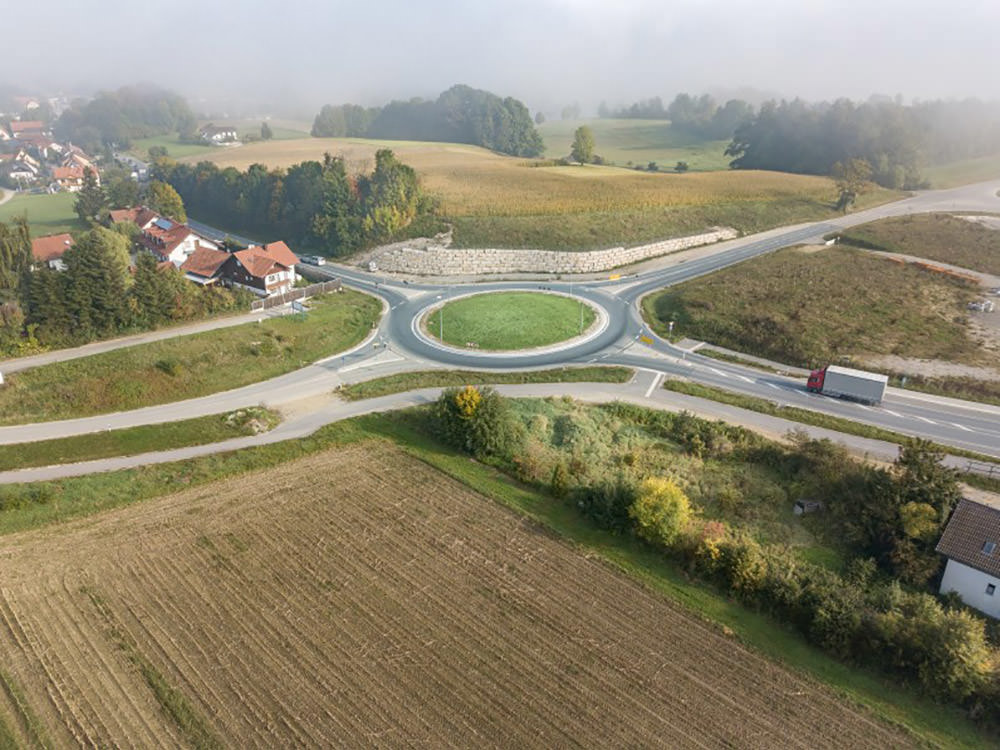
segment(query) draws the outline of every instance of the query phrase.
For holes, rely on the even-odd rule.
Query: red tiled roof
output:
[[[82,180],[84,177],[84,169],[81,167],[73,166],[71,167],[57,167],[53,168],[53,178],[56,180]]]
[[[264,251],[264,253],[279,263],[287,267],[291,267],[300,261],[283,240],[266,244],[258,249]]]
[[[130,221],[141,227],[141,226],[150,221],[160,217],[156,213],[144,206],[138,206],[129,208],[114,210],[110,210],[110,216],[112,223],[118,223]]]
[[[990,574],[1000,576],[1000,510],[966,499],[961,499],[956,507],[936,548],[938,552],[952,559],[976,569]]]
[[[12,133],[16,135],[21,132],[37,130],[41,131],[45,129],[45,124],[41,121],[12,121],[10,125]]]
[[[279,262],[269,255],[262,252],[260,248],[253,247],[246,250],[239,251],[234,254],[239,261],[250,274],[259,278],[263,278],[275,271],[287,269],[287,266]]]
[[[199,244],[193,254],[188,257],[180,267],[182,271],[207,278],[213,277],[230,256],[227,252],[206,247]]]
[[[60,234],[36,238],[32,240],[32,255],[37,261],[45,262],[62,257],[66,250],[74,244],[72,236],[68,233]]]

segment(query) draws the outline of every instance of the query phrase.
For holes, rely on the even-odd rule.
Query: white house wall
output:
[[[1000,578],[993,576],[951,559],[949,559],[942,580],[940,590],[942,594],[952,591],[957,592],[964,603],[994,618],[1000,619]],[[987,587],[992,584],[995,588],[992,596],[986,593]]]

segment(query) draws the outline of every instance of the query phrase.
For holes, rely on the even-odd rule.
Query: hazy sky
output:
[[[304,0],[48,0],[42,23],[37,2],[5,2],[3,26],[21,32],[5,34],[0,82],[83,93],[139,81],[162,83],[190,97],[229,98],[262,104],[280,98],[307,111],[324,102],[380,103],[391,97],[432,96],[458,81],[522,99],[531,107],[555,111],[575,99],[590,109],[603,99],[614,105],[657,94],[669,100],[676,92],[750,87],[787,96],[865,98],[872,93],[901,94],[907,98],[965,97],[1000,98],[995,51],[1000,27],[1000,0],[548,0],[372,0],[357,2]]]

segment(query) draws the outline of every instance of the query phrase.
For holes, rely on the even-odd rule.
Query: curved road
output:
[[[354,353],[351,364],[341,355],[274,379],[209,397],[92,418],[0,428],[0,444],[30,441],[144,424],[161,423],[263,403],[275,405],[327,394],[368,360],[375,372],[377,356],[397,369],[440,366],[490,370],[518,370],[568,364],[621,364],[652,374],[646,398],[650,399],[664,376],[677,376],[790,405],[803,407],[986,454],[1000,456],[1000,407],[890,389],[881,407],[870,407],[807,393],[802,380],[768,374],[752,368],[711,359],[680,349],[651,334],[642,322],[638,302],[645,294],[790,245],[817,241],[830,232],[879,218],[932,211],[999,212],[1000,179],[950,190],[921,193],[907,199],[823,222],[780,229],[660,258],[655,269],[630,278],[584,282],[515,281],[468,284],[388,282],[384,277],[339,266],[313,268],[314,273],[341,278],[345,283],[383,298],[389,309],[376,333],[376,347]],[[594,338],[537,354],[497,356],[437,346],[414,334],[414,318],[422,311],[462,294],[496,290],[530,290],[542,288],[579,296],[607,311],[608,326]]]

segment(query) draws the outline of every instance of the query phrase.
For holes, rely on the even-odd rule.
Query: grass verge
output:
[[[364,339],[380,316],[381,303],[373,297],[349,290],[313,299],[315,304],[307,316],[293,315],[130,347],[97,355],[47,365],[11,374],[0,391],[0,424],[13,424],[83,417],[194,398],[266,380],[300,368],[319,359],[349,349]]]
[[[802,408],[790,406],[780,406],[767,399],[739,394],[713,387],[690,382],[675,380],[667,380],[662,384],[665,390],[686,394],[809,425],[828,429],[847,434],[899,444],[914,437],[886,429]],[[936,449],[948,454],[991,463],[997,462],[997,458],[978,453],[940,444],[932,443]]]
[[[373,439],[389,439],[414,456],[490,498],[528,516],[580,548],[582,553],[596,556],[639,580],[688,610],[731,631],[744,644],[777,661],[814,677],[850,700],[870,708],[879,717],[905,727],[931,746],[975,748],[991,742],[957,710],[940,706],[866,670],[846,666],[821,653],[771,619],[747,609],[706,587],[689,581],[671,562],[628,537],[610,535],[591,526],[572,507],[518,484],[495,469],[439,445],[409,413],[369,415],[329,425],[308,438],[174,463],[32,485],[0,487],[0,531],[0,535],[77,517],[173,492],[179,487],[188,487],[267,468],[332,447]],[[5,495],[28,497],[30,502],[14,506],[4,504]]]
[[[486,385],[571,382],[598,382],[625,383],[632,377],[633,371],[628,367],[574,367],[533,371],[509,372],[489,372],[454,370],[448,371],[434,370],[402,373],[344,386],[337,392],[348,401],[356,401],[423,388],[474,385]]]
[[[183,693],[171,685],[162,674],[139,650],[134,640],[118,622],[107,603],[93,589],[85,588],[81,592],[86,594],[106,624],[110,638],[132,664],[137,668],[166,715],[172,720],[186,740],[197,750],[221,750],[224,746],[212,730],[209,724],[191,704]]]
[[[448,302],[428,316],[425,323],[427,331],[432,336],[442,335],[444,342],[457,347],[472,346],[479,349],[508,351],[545,346],[568,340],[582,334],[594,322],[596,315],[594,309],[579,300],[560,295],[536,292],[492,292],[473,295]]]
[[[272,410],[256,407],[225,414],[216,414],[187,420],[25,443],[0,445],[0,471],[78,462],[110,457],[137,455],[144,453],[212,443],[253,434],[272,429],[280,422],[280,415]]]

